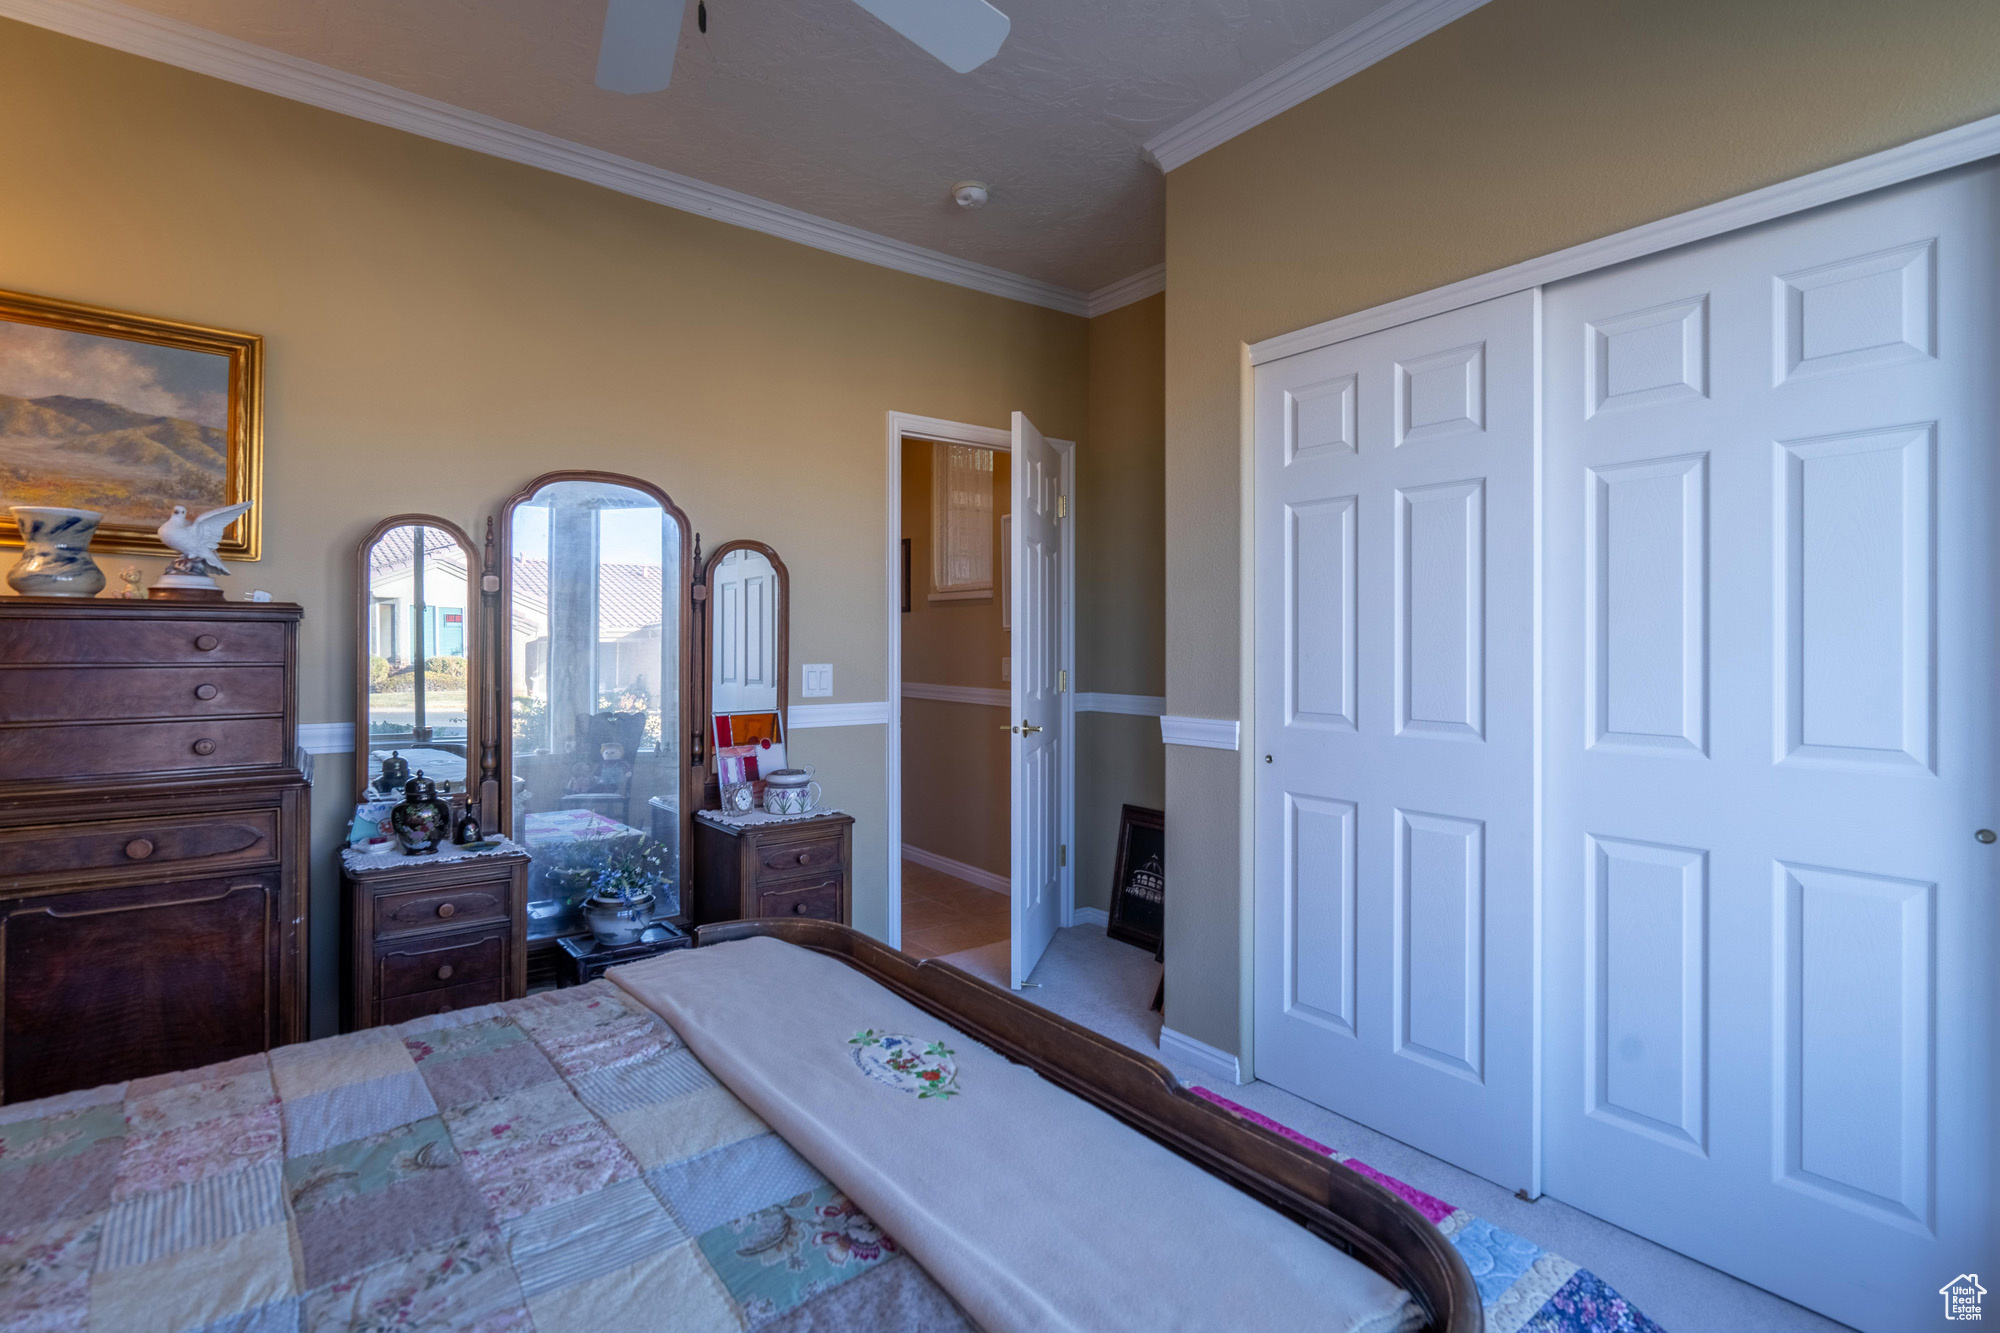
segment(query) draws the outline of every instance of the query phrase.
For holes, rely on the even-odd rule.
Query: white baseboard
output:
[[[1160,1034],[1160,1048],[1163,1058],[1190,1066],[1235,1085],[1241,1084],[1240,1067],[1236,1056],[1169,1028],[1162,1027]]]
[[[1007,877],[914,846],[906,842],[901,845],[904,859],[965,881],[987,890],[1002,894],[1011,894],[1011,883]]]
[[[1072,910],[1072,920],[1074,925],[1093,925],[1101,928],[1108,925],[1108,913],[1103,909],[1092,907],[1077,907]]]

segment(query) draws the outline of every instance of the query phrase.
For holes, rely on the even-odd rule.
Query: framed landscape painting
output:
[[[261,337],[20,294],[0,292],[0,543],[19,544],[21,534],[4,507],[18,505],[70,507],[104,512],[93,550],[172,555],[154,532],[178,504],[192,514],[261,496]],[[260,557],[261,515],[255,508],[232,523],[217,553],[252,560]]]

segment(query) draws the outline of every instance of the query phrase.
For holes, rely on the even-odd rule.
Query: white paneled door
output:
[[[1547,774],[1547,1190],[1555,1196],[1873,1333],[1932,1327],[1941,1317],[1939,1287],[1959,1274],[2000,1269],[1993,1228],[1996,922],[1996,755],[1995,558],[2000,509],[1994,249],[2000,194],[1990,167],[1917,184],[1554,286],[1546,292]]]
[[[1511,1188],[1537,1189],[1536,736],[1538,294],[1531,291],[1384,331],[1260,367],[1256,379],[1256,893],[1255,1054],[1258,1076]]]
[[[1063,762],[1069,738],[1065,735],[1061,672],[1064,625],[1061,548],[1064,509],[1062,457],[1021,412],[1012,416],[1012,535],[1012,636],[1011,705],[1012,713],[1011,985],[1021,987],[1061,923]]]

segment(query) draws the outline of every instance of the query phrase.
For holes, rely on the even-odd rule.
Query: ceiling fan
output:
[[[609,0],[596,75],[597,86],[613,92],[638,94],[662,91],[668,88],[687,0]],[[1008,34],[1011,20],[983,0],[854,0],[862,8],[958,73],[967,73],[993,57]]]

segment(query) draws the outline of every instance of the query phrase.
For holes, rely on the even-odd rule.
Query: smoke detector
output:
[[[975,210],[985,206],[989,197],[989,187],[983,181],[959,181],[951,187],[952,197],[961,208]]]

